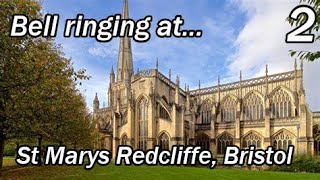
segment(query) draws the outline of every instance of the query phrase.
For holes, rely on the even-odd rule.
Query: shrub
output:
[[[306,155],[301,155],[303,156],[295,156],[292,165],[274,166],[269,169],[275,171],[292,172],[306,172],[319,173],[320,171],[320,161],[319,157]]]
[[[8,143],[5,145],[4,154],[4,156],[15,156],[16,150],[16,144],[14,143],[10,143],[12,142]]]

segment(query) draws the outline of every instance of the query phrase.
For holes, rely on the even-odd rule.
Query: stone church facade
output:
[[[96,145],[97,148],[104,148],[116,152],[118,145],[129,145],[136,149],[148,150],[157,145],[164,149],[169,149],[173,145],[198,145],[205,149],[209,149],[215,155],[223,154],[227,145],[236,145],[241,148],[246,148],[253,144],[258,148],[265,148],[272,145],[275,149],[285,149],[290,145],[295,145],[295,154],[320,154],[320,132],[318,126],[320,122],[320,112],[311,112],[305,100],[305,92],[303,84],[303,62],[299,63],[299,69],[296,61],[292,71],[269,75],[267,66],[265,76],[246,80],[242,79],[241,72],[239,81],[222,85],[218,79],[218,86],[202,88],[191,90],[187,87],[180,88],[179,76],[172,80],[169,72],[169,78],[158,70],[158,61],[155,68],[142,70],[134,73],[130,38],[125,37],[120,39],[118,62],[116,72],[112,69],[110,73],[110,82],[108,90],[108,107],[100,108],[99,100],[96,95],[93,105],[93,113],[94,121],[99,132],[99,141]],[[124,0],[123,18],[128,18],[128,1]]]

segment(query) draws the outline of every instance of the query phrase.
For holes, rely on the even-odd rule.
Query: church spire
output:
[[[117,77],[117,81],[128,80],[130,80],[131,76],[133,73],[132,51],[131,46],[131,42],[130,38],[126,35],[125,37],[120,38],[119,53],[118,58]],[[129,18],[128,5],[128,0],[123,0],[123,6],[122,19],[127,19]]]
[[[122,18],[124,19],[128,19],[129,18],[128,7],[128,0],[123,0],[123,7]]]
[[[114,74],[114,69],[112,64],[111,73],[112,74]]]
[[[114,71],[113,66],[112,66],[110,74],[110,83],[114,83],[115,81],[115,75]]]
[[[99,101],[98,98],[97,92],[95,95],[94,101],[97,102]]]
[[[99,102],[97,93],[96,93],[93,103],[93,111],[97,111],[95,110],[99,109]]]

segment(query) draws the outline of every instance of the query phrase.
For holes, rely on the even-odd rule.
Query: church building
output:
[[[242,79],[241,73],[239,81],[221,85],[219,80],[216,86],[195,89],[181,88],[179,77],[172,79],[170,73],[168,77],[158,70],[158,62],[154,69],[146,69],[134,72],[131,43],[130,37],[122,37],[120,42],[117,69],[111,69],[110,76],[110,83],[108,89],[108,107],[101,108],[97,94],[93,103],[93,116],[96,127],[99,132],[99,142],[96,147],[111,150],[114,155],[119,145],[130,145],[135,149],[148,150],[158,145],[163,149],[170,149],[172,145],[197,145],[209,150],[215,155],[223,155],[227,145],[235,145],[241,148],[247,148],[252,145],[263,149],[271,145],[276,149],[286,149],[290,145],[295,145],[295,154],[320,154],[320,131],[318,125],[320,121],[320,112],[311,112],[305,100],[305,90],[303,84],[303,63],[295,63],[292,71],[269,75],[267,66],[264,76],[251,79]],[[128,6],[128,1],[124,0],[122,18],[129,19]]]

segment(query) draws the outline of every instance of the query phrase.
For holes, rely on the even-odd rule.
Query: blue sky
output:
[[[171,67],[174,78],[178,74],[184,87],[185,82],[195,88],[201,79],[202,87],[217,84],[217,76],[221,76],[223,82],[230,82],[238,79],[240,70],[242,70],[244,78],[249,78],[263,74],[265,64],[269,64],[271,74],[293,69],[293,60],[288,55],[288,49],[314,50],[317,45],[288,45],[284,43],[285,34],[292,28],[284,21],[290,11],[298,4],[298,0],[225,0],[163,0],[159,1],[151,0],[129,0],[129,13],[131,18],[139,19],[149,15],[153,16],[152,26],[150,31],[152,35],[150,41],[145,43],[133,43],[134,69],[154,68],[158,57],[160,71],[167,75]],[[60,15],[60,24],[56,41],[62,45],[67,57],[71,57],[76,68],[85,68],[92,77],[89,81],[84,81],[81,90],[85,95],[89,107],[91,107],[95,92],[97,92],[102,106],[107,100],[107,88],[109,81],[109,72],[113,64],[116,68],[119,38],[107,43],[99,43],[93,38],[63,38],[64,19],[74,19],[78,13],[84,14],[86,18],[93,18],[99,20],[122,11],[122,0],[71,0],[65,1],[43,0],[44,13],[55,13]],[[154,33],[158,20],[165,18],[172,19],[177,15],[182,15],[185,21],[184,29],[200,29],[204,32],[202,38],[191,38],[179,39],[175,38],[163,39],[157,37]],[[306,89],[310,106],[314,110],[320,110],[320,86],[313,83],[314,77],[318,75],[319,63],[307,63],[305,77]]]

